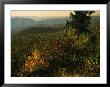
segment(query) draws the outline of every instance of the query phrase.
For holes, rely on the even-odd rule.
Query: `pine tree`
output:
[[[91,15],[96,12],[94,11],[74,11],[75,14],[74,15],[71,11],[70,15],[70,19],[72,20],[66,22],[68,23],[65,25],[69,25],[68,28],[70,26],[77,29],[78,33],[84,32],[88,32],[90,30],[88,28],[90,24]]]

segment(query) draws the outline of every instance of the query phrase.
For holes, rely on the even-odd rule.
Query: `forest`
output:
[[[71,11],[70,16],[70,20],[67,20],[65,26],[59,25],[61,24],[54,26],[33,26],[16,32],[12,32],[11,37],[11,76],[14,77],[99,77],[100,75],[100,16],[98,20],[96,17],[94,17],[90,16],[96,12],[94,11],[74,11],[74,15]]]

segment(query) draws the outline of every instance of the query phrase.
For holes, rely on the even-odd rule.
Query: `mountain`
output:
[[[68,17],[57,17],[53,18],[55,17],[51,18],[47,17],[43,18],[35,17],[12,17],[11,20],[11,27],[12,31],[17,31],[22,30],[27,28],[28,30],[30,26],[31,27],[34,27],[32,26],[37,27],[60,27],[58,26],[63,27],[66,25],[66,20],[70,20],[69,19]],[[92,16],[91,22],[91,26],[96,26],[98,24],[99,26],[100,22],[100,17],[98,16]]]
[[[64,18],[47,18],[49,19],[40,20],[42,21],[37,21],[37,24],[42,24],[49,25],[53,25],[62,24],[66,24],[66,19]]]
[[[12,31],[18,31],[32,26],[35,26],[36,22],[36,21],[33,20],[28,18],[20,18],[16,17],[18,18],[11,18],[11,27]]]
[[[57,25],[61,26],[65,26],[67,18],[40,18],[34,17],[36,18],[32,17],[27,18],[29,17],[25,18],[27,17],[14,17],[16,18],[11,18],[11,27],[12,31],[17,31],[28,28],[33,26],[37,26],[40,27],[38,26],[42,27],[40,26],[44,27],[49,26],[47,27],[53,26],[51,27],[55,26],[59,26]]]

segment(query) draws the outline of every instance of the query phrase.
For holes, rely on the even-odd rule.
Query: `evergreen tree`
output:
[[[79,33],[84,32],[88,32],[88,28],[90,24],[91,15],[96,12],[94,11],[74,11],[75,14],[74,15],[71,11],[70,15],[70,19],[72,20],[68,21],[67,22],[66,24],[68,28],[70,26],[76,28],[78,32]]]

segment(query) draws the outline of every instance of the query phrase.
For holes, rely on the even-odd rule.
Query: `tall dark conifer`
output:
[[[70,19],[72,20],[68,21],[67,20],[67,25],[71,26],[72,27],[77,28],[75,29],[79,32],[78,33],[84,32],[88,32],[90,30],[88,28],[90,24],[91,15],[96,12],[94,11],[74,11],[74,15],[71,11],[70,15]]]

